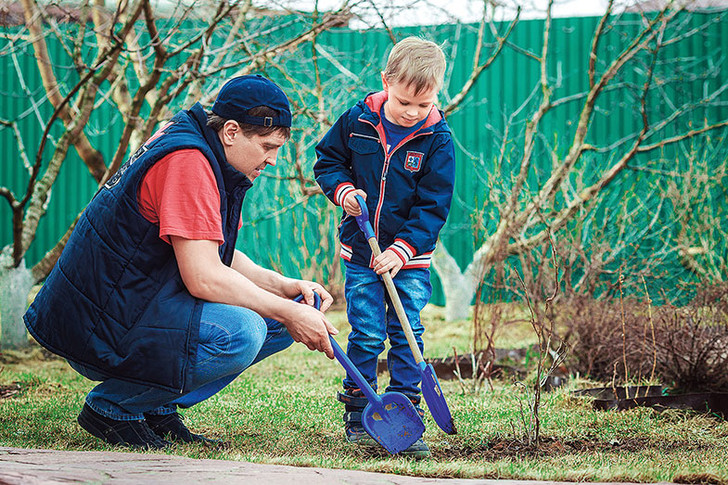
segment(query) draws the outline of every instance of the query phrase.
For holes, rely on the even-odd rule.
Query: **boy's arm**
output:
[[[317,161],[314,166],[315,179],[326,196],[336,205],[342,206],[345,198],[348,194],[355,190],[354,179],[351,164],[351,155],[348,145],[348,134],[350,130],[346,122],[350,110],[346,111],[329,130],[316,147]]]
[[[417,184],[417,202],[411,207],[408,219],[397,234],[394,243],[387,249],[393,251],[405,265],[413,257],[420,255],[434,247],[440,231],[445,223],[450,207],[454,188],[455,174],[455,162],[454,145],[451,138],[447,137],[446,141],[433,151],[429,156],[430,163],[425,166],[423,175]]]

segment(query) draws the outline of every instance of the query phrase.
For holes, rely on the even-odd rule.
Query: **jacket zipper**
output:
[[[404,139],[389,153],[387,153],[386,146],[381,139],[381,137],[377,138],[366,135],[356,134],[358,136],[377,140],[381,144],[385,154],[383,169],[380,181],[380,194],[379,199],[375,213],[374,231],[376,240],[379,241],[379,221],[381,209],[384,199],[386,184],[386,179],[388,172],[389,165],[392,155],[400,148],[413,139],[419,136],[423,136],[432,134],[432,132],[426,133],[417,133]],[[379,135],[379,131],[375,125],[370,121],[359,118],[360,120],[371,125]],[[351,135],[355,135],[352,131]]]
[[[381,144],[381,142],[380,138],[368,135],[351,132],[350,137],[357,137],[366,139],[373,140]]]

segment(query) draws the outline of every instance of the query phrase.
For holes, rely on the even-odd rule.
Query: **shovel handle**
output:
[[[355,199],[358,203],[361,210],[361,214],[355,218],[360,229],[364,235],[366,239],[376,237],[369,219],[369,215],[368,208],[365,202],[364,198],[359,195],[355,195]]]
[[[328,335],[336,358],[355,381],[367,398],[371,404],[377,403],[381,404],[381,399],[368,383],[363,376],[336,341],[332,335]],[[320,310],[321,298],[319,294],[314,291],[314,307]],[[303,295],[300,295],[293,300],[302,304],[303,301]]]
[[[333,336],[329,335],[331,344],[336,358],[357,384],[371,404],[381,405],[382,401],[360,372],[346,354],[336,341]]]
[[[416,364],[420,364],[424,359],[417,343],[407,316],[389,271],[381,274],[391,300],[395,308],[396,313],[403,329],[409,346],[414,357]],[[360,206],[362,214],[356,217],[356,221],[367,239],[369,245],[375,258],[381,254],[381,250],[378,243],[369,219],[368,210],[365,201],[361,196],[357,195],[355,198]]]

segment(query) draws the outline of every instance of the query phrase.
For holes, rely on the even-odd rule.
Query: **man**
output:
[[[170,445],[168,440],[211,442],[207,437],[191,433],[176,410],[191,406],[217,393],[249,366],[297,341],[334,358],[328,335],[338,333],[323,314],[333,301],[329,293],[318,283],[287,278],[257,265],[235,248],[245,193],[267,165],[275,165],[278,151],[290,135],[291,113],[287,97],[279,87],[262,76],[241,76],[224,84],[209,114],[198,104],[180,113],[148,140],[96,195],[82,215],[57,264],[24,317],[30,333],[43,346],[67,359],[73,368],[89,379],[103,381],[89,393],[77,421],[87,432],[111,444],[157,449]],[[314,307],[314,291],[322,297],[321,311]],[[300,296],[305,304],[292,300]]]

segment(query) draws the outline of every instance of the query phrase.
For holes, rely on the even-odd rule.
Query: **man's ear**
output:
[[[220,137],[223,145],[228,146],[232,145],[235,138],[240,132],[239,126],[236,121],[231,120],[227,120],[223,126]]]

